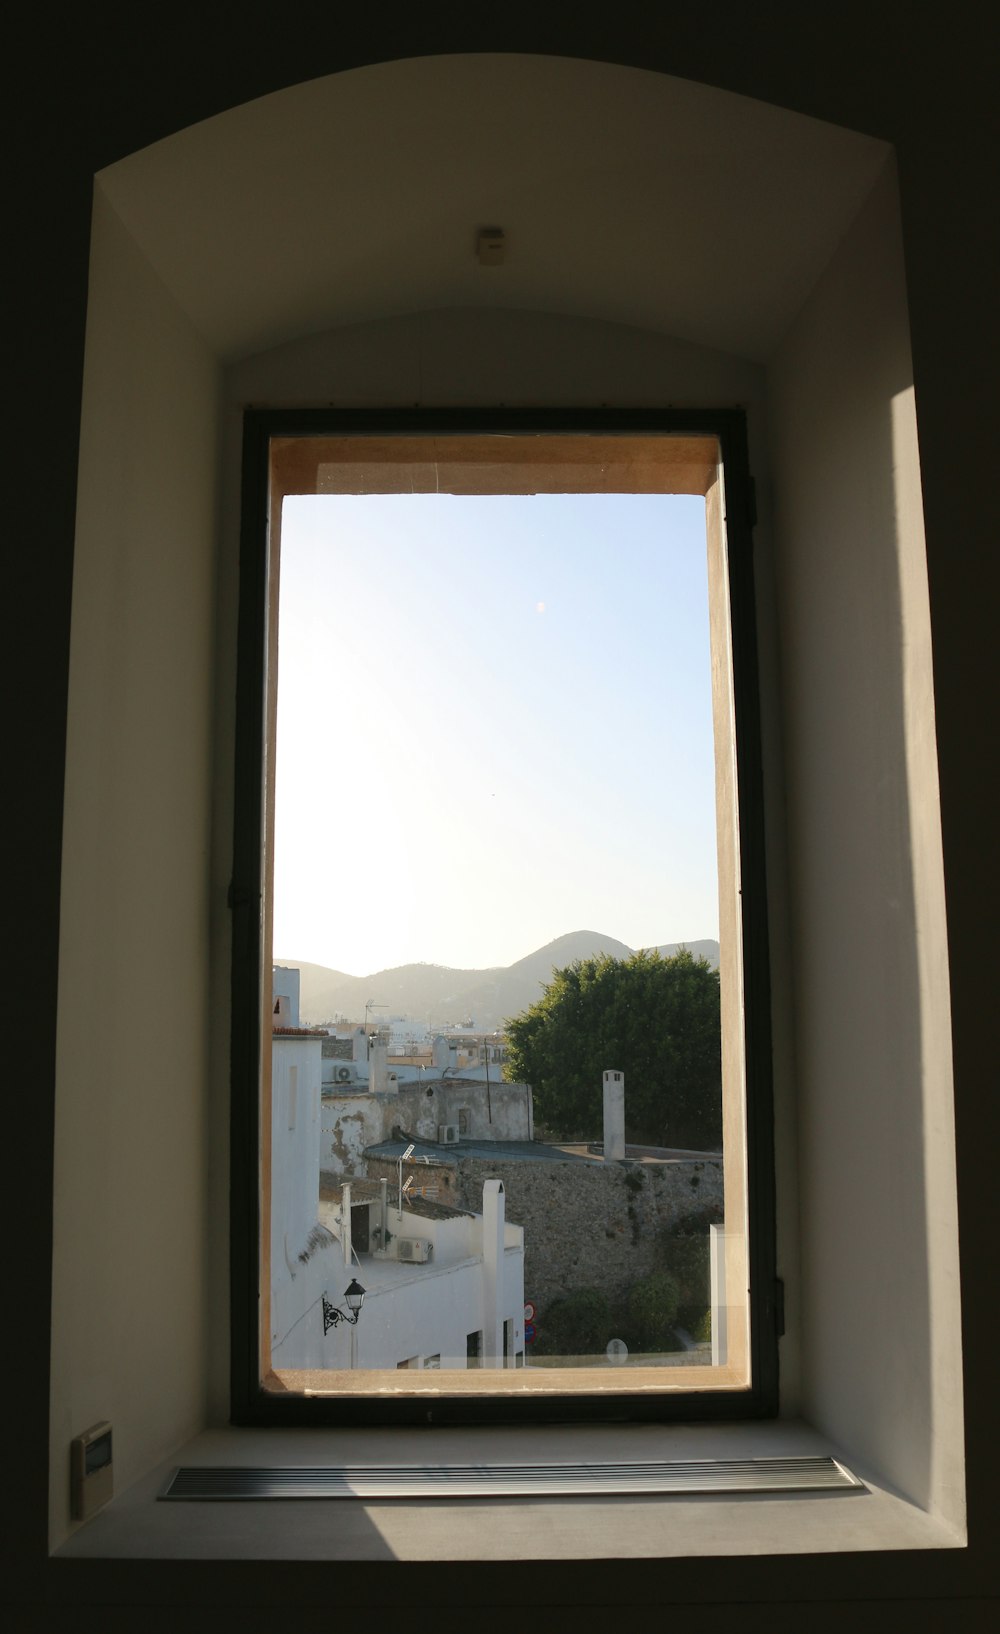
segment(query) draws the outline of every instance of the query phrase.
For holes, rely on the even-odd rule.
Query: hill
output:
[[[414,963],[357,977],[313,963],[286,958],[275,959],[275,963],[301,970],[301,1012],[304,1023],[317,1025],[341,1015],[361,1022],[367,1000],[379,1005],[373,1016],[401,1015],[429,1021],[434,1026],[460,1024],[470,1018],[478,1031],[495,1031],[509,1017],[520,1013],[538,998],[553,969],[603,953],[625,959],[633,950],[614,938],[582,929],[559,937],[507,967],[457,969],[432,964]],[[667,957],[683,946],[717,966],[719,951],[717,941],[702,940],[662,945],[657,950]]]
[[[704,958],[711,965],[717,969],[719,962],[719,943],[711,939],[700,940],[661,945],[656,950],[664,957],[669,957],[675,954],[683,947],[696,958]]]

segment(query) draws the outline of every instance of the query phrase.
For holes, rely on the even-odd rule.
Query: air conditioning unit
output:
[[[457,1144],[459,1140],[459,1129],[457,1125],[449,1124],[443,1124],[438,1126],[438,1143],[445,1145]]]
[[[354,1072],[352,1067],[343,1063],[335,1069],[335,1081],[339,1084],[346,1084],[352,1082],[354,1078]]]
[[[405,1238],[399,1238],[396,1243],[398,1260],[416,1263],[425,1263],[430,1260],[432,1252],[432,1244],[426,1240]]]

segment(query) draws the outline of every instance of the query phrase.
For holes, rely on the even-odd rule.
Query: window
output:
[[[262,1192],[237,1186],[238,1242],[234,1393],[238,1415],[286,1422],[337,1417],[361,1396],[372,1420],[406,1422],[417,1409],[405,1390],[389,1395],[376,1370],[393,1366],[389,1337],[378,1346],[391,1281],[399,1310],[397,1342],[471,1267],[478,1266],[452,1333],[428,1332],[421,1354],[440,1354],[441,1388],[430,1411],[444,1422],[514,1416],[560,1418],[582,1411],[648,1417],[759,1413],[775,1405],[775,1344],[767,958],[757,737],[749,491],[741,415],[721,414],[345,416],[264,413],[247,415],[241,603],[240,756],[234,875],[234,1122],[242,1142],[261,1151]],[[274,946],[277,771],[285,740],[278,734],[281,542],[292,495],[577,495],[702,495],[707,528],[715,812],[718,864],[723,1152],[628,1145],[621,1071],[603,1057],[604,1138],[575,1152],[567,1126],[555,1131],[560,1159],[597,1167],[621,1192],[620,1221],[596,1216],[591,1249],[577,1224],[580,1256],[593,1258],[614,1229],[638,1245],[669,1164],[682,1164],[693,1217],[717,1170],[724,1180],[724,1218],[695,1246],[707,1287],[709,1260],[718,1309],[699,1356],[658,1354],[670,1344],[649,1340],[637,1357],[613,1334],[562,1342],[549,1367],[537,1366],[528,1351],[538,1332],[513,1269],[528,1229],[516,1221],[503,1182],[486,1178],[479,1206],[455,1208],[462,1185],[463,1142],[476,1138],[479,1100],[495,1140],[494,1110],[516,1102],[517,1127],[538,1155],[531,1084],[511,1081],[518,1054],[463,1012],[432,1042],[433,1072],[414,1111],[384,1139],[371,1138],[387,1102],[407,1108],[405,1071],[417,1072],[413,1017],[381,1016],[391,1005],[373,993],[344,1021],[353,1067],[323,1070],[331,1028],[311,1033],[294,1025],[312,1093],[324,1088],[320,1138],[341,1164],[302,1251],[277,1228],[273,1205],[290,1171],[274,1166],[269,1149],[273,1094],[268,977]],[[439,758],[459,779],[484,770],[481,744],[435,740],[402,742],[398,773],[383,740],[345,766],[341,798],[361,800],[376,838],[380,803],[411,796],[414,755]],[[377,620],[378,579],[373,575],[368,600],[356,596],[346,614],[363,623],[368,655],[343,674],[345,701],[359,672],[374,682],[388,665]],[[365,1274],[359,1255],[367,1252],[371,1290],[367,1310],[329,1322],[304,1321],[314,1279],[324,1284],[323,1310]],[[484,595],[481,619],[467,617],[448,633],[460,667],[473,664],[477,643],[499,639],[500,623]],[[335,802],[326,797],[315,811],[332,849],[321,866],[343,873],[345,895],[358,855],[336,856]],[[453,1104],[451,1084],[473,1070],[484,1079],[478,1101]],[[337,668],[336,618],[329,619],[329,642],[316,641],[316,662]],[[337,718],[301,754],[337,754]],[[353,1230],[362,1189],[372,1236],[364,1248]],[[481,1346],[470,1351],[468,1316],[488,1312]],[[517,1367],[519,1388],[495,1395],[495,1373]],[[259,1339],[253,1330],[259,1290],[266,1316]],[[464,890],[472,912],[481,893],[470,876]],[[593,639],[594,663],[619,660]],[[602,728],[615,736],[615,723],[595,721],[595,758]],[[301,1186],[294,1193],[299,1235],[303,1228]],[[643,1304],[629,1293],[628,1309],[639,1323]],[[295,1326],[295,1356],[283,1338]],[[263,896],[262,924],[252,909]]]

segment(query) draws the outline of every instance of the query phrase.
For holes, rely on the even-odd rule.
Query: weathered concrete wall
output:
[[[489,1083],[464,1081],[459,1078],[434,1080],[414,1085],[404,1085],[397,1096],[401,1114],[397,1120],[403,1128],[423,1139],[436,1140],[439,1125],[453,1125],[460,1129],[463,1136],[471,1139],[530,1140],[533,1136],[531,1091],[528,1085],[493,1081]]]
[[[576,1288],[595,1287],[610,1295],[655,1269],[657,1233],[695,1211],[715,1205],[721,1209],[723,1198],[722,1158],[678,1160],[654,1164],[495,1163],[465,1158],[454,1168],[454,1196],[444,1191],[442,1197],[460,1207],[479,1207],[484,1179],[493,1174],[503,1179],[506,1195],[506,1218],[525,1230],[525,1295],[543,1313],[550,1301]]]
[[[320,1176],[348,1176],[366,1173],[362,1153],[367,1145],[378,1143],[383,1137],[385,1103],[390,1100],[395,1105],[396,1097],[373,1095],[366,1091],[359,1092],[324,1094],[321,1104]]]
[[[451,1124],[470,1139],[529,1140],[533,1135],[531,1089],[525,1084],[464,1082],[460,1080],[433,1080],[404,1085],[398,1092],[380,1093],[354,1088],[333,1092],[324,1085],[320,1169],[326,1177],[349,1176],[368,1172],[362,1155],[365,1147],[391,1138],[394,1128],[426,1141],[437,1141],[440,1126]]]

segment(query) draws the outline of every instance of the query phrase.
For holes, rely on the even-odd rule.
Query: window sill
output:
[[[713,1426],[582,1426],[524,1430],[459,1429],[448,1431],[218,1429],[204,1432],[120,1496],[56,1551],[55,1559],[124,1560],[454,1561],[481,1562],[801,1555],[960,1548],[965,1540],[957,1532],[885,1487],[863,1463],[799,1422]],[[525,1459],[558,1461],[666,1458],[738,1458],[833,1453],[866,1483],[866,1493],[687,1498],[669,1497],[482,1499],[364,1502],[360,1500],[160,1503],[157,1498],[177,1463],[197,1465],[438,1463]]]

